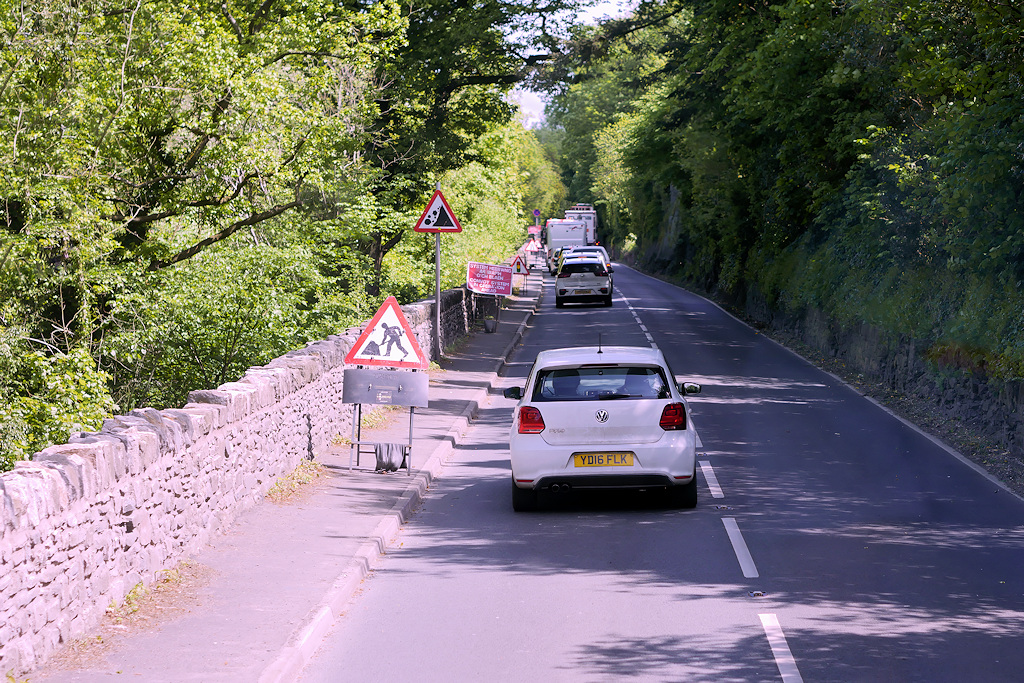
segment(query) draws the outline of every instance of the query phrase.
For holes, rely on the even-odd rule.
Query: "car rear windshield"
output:
[[[596,400],[670,398],[670,390],[660,367],[623,366],[604,366],[539,370],[532,395],[533,402],[575,400],[579,401]]]
[[[605,267],[600,261],[593,261],[591,262],[581,262],[563,263],[560,273],[564,274],[585,273],[592,273],[601,276],[606,275]]]

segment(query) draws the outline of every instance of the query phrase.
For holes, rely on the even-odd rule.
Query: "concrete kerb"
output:
[[[438,444],[422,468],[414,475],[397,503],[384,516],[335,581],[318,607],[313,610],[308,621],[297,629],[281,653],[261,674],[258,683],[284,683],[294,680],[319,647],[346,605],[370,571],[380,560],[386,549],[423,497],[433,479],[437,477],[482,404],[486,402],[490,387],[494,385],[510,354],[523,335],[543,295],[543,289],[501,355],[498,369],[489,374],[487,386],[478,389],[462,413]]]
[[[259,679],[260,683],[283,683],[294,680],[315,652],[351,597],[373,567],[377,564],[401,526],[408,518],[453,451],[454,447],[476,413],[480,402],[486,398],[487,388],[481,388],[440,442],[421,469],[414,474],[402,495],[390,511],[386,513],[337,578],[308,622],[297,630],[276,660],[264,670]]]

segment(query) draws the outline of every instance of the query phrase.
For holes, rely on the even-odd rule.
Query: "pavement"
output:
[[[480,407],[486,406],[506,362],[530,321],[543,294],[543,268],[534,268],[522,293],[508,297],[493,334],[481,327],[446,351],[440,371],[430,373],[429,407],[416,409],[413,424],[412,470],[385,474],[374,473],[374,454],[363,451],[359,466],[350,467],[350,446],[338,445],[314,458],[325,467],[325,476],[281,504],[267,500],[239,516],[228,529],[188,562],[182,599],[170,607],[157,605],[170,616],[148,615],[148,622],[128,621],[129,626],[110,626],[31,675],[31,683],[55,683],[130,680],[176,683],[184,681],[266,683],[294,681],[349,603],[444,467]],[[397,407],[381,425],[363,429],[363,441],[408,442],[409,410]]]

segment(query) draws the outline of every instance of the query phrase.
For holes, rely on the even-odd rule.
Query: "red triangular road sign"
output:
[[[421,232],[461,232],[462,228],[440,190],[435,190],[426,208],[414,227],[414,231]]]
[[[527,265],[518,253],[514,259],[511,265],[514,273],[521,274],[529,274],[529,269]]]
[[[345,357],[344,362],[350,364],[403,368],[428,369],[429,361],[421,349],[395,297],[391,296],[387,298],[370,321],[363,332]]]

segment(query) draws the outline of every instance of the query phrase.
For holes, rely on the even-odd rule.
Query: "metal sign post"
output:
[[[435,358],[441,359],[443,347],[442,340],[441,313],[441,236],[439,232],[435,234],[435,288],[434,333],[434,347],[433,352]]]
[[[439,180],[436,184],[435,191],[414,228],[415,232],[435,232],[435,297],[434,336],[433,352],[436,358],[440,359],[443,347],[442,340],[441,315],[441,251],[440,232],[461,232],[462,228],[440,190],[441,184]]]
[[[441,235],[438,231],[435,235],[435,298],[434,321],[434,347],[433,351],[434,357],[440,361],[443,349],[441,319]],[[435,187],[435,192],[440,192],[441,188],[441,182],[437,181]]]

